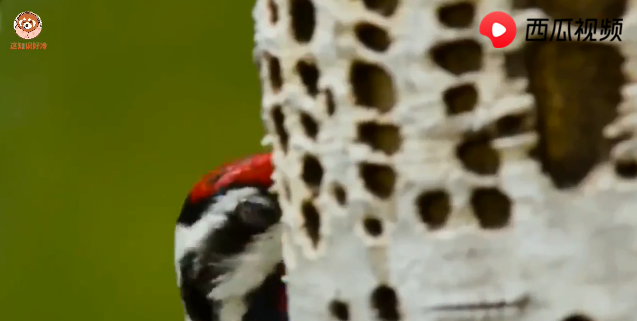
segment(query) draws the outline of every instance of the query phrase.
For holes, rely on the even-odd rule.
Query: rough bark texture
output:
[[[603,161],[607,160],[613,141],[603,138],[602,129],[613,121],[618,116],[617,109],[621,100],[621,89],[625,82],[621,69],[624,59],[616,47],[589,43],[543,42],[535,42],[525,47],[525,60],[530,79],[530,91],[536,98],[536,107],[538,111],[538,130],[542,138],[537,149],[544,168],[559,187],[572,187],[580,183],[593,167]],[[528,4],[538,7],[553,18],[592,18],[599,19],[624,16],[626,5],[626,0],[593,1],[537,0]]]
[[[633,135],[637,126],[634,45],[630,35],[635,25],[634,6],[622,1],[510,1],[328,0],[261,0],[255,10],[257,51],[264,86],[263,113],[277,169],[275,177],[284,213],[284,250],[288,272],[291,320],[546,320],[555,321],[602,320],[637,321],[637,233],[636,166],[637,146]],[[526,19],[544,16],[552,18],[624,18],[623,43],[524,42]],[[477,30],[482,17],[492,11],[511,12],[518,24],[518,36],[511,46],[497,51]]]

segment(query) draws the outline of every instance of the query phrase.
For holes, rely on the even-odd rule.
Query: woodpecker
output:
[[[186,198],[176,224],[175,237],[175,264],[178,284],[185,313],[185,321],[287,321],[287,313],[285,287],[283,280],[285,270],[282,262],[280,210],[275,194],[271,193],[273,165],[269,154],[260,154],[226,165],[205,175],[192,189]]]

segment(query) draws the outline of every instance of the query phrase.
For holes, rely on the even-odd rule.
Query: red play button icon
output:
[[[503,12],[496,11],[485,16],[481,22],[479,32],[490,39],[494,48],[504,48],[512,43],[516,35],[517,28],[515,22],[511,16]]]

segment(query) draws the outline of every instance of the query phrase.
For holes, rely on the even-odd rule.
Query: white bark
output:
[[[338,320],[345,309],[334,301],[346,303],[349,320],[427,321],[432,320],[487,320],[576,321],[567,317],[578,313],[598,321],[637,321],[637,180],[622,180],[613,172],[611,162],[601,164],[582,184],[568,191],[556,189],[527,152],[538,140],[534,132],[491,140],[491,145],[499,152],[500,166],[495,175],[480,175],[468,171],[454,152],[466,132],[482,130],[504,116],[534,110],[534,97],[523,92],[528,79],[505,79],[503,53],[519,48],[524,40],[525,18],[536,13],[514,12],[519,29],[516,42],[504,50],[497,50],[478,32],[479,20],[466,29],[448,29],[436,20],[439,6],[457,1],[402,0],[390,18],[366,8],[360,0],[313,0],[314,13],[306,16],[292,9],[289,0],[259,0],[254,11],[256,51],[260,64],[263,87],[263,115],[274,152],[276,186],[285,213],[284,257],[288,268],[289,309],[292,321]],[[471,38],[482,45],[484,52],[481,71],[454,75],[437,66],[427,54],[437,44]],[[629,78],[622,105],[624,112],[605,134],[635,131],[635,44],[628,39],[637,21],[632,0],[622,30],[627,41],[617,43],[626,57],[625,71]],[[481,227],[478,210],[473,201],[481,187],[493,197],[487,204],[507,204],[494,190],[498,190],[510,200],[510,221],[490,229]],[[448,88],[474,83],[480,98],[474,111],[447,117],[443,95]],[[353,30],[358,22],[370,22],[388,31],[392,40],[388,50],[380,54],[359,42]],[[420,194],[432,192],[430,213],[444,213],[447,193],[449,216],[441,228],[424,223],[417,202]],[[436,307],[517,301],[529,299],[524,308],[437,312]],[[291,10],[306,24],[314,17],[316,24],[307,43],[294,37]],[[475,16],[480,18],[492,11],[513,12],[507,0],[480,1]],[[314,205],[320,218],[319,241],[314,245],[308,232],[307,214],[312,209],[305,203]],[[319,73],[316,95],[310,80],[304,80],[296,65],[300,61],[316,65]],[[614,147],[613,158],[636,158],[637,144],[633,138]],[[357,139],[360,124],[368,122],[399,127],[398,139],[390,128],[368,127],[364,134],[371,143]],[[366,85],[367,98],[357,97],[357,87]],[[351,68],[367,73],[352,81]],[[339,186],[343,187],[347,201],[341,206]],[[317,169],[306,157],[316,157],[322,170]],[[316,177],[304,178],[304,165]],[[388,166],[389,170],[373,166],[363,170],[364,164]],[[318,134],[313,138],[312,120],[316,123]],[[331,97],[334,101],[334,113],[330,113]],[[280,69],[282,84],[275,80]],[[381,70],[386,70],[389,81],[383,78]],[[373,237],[380,224],[382,233]],[[363,67],[350,67],[360,61]]]

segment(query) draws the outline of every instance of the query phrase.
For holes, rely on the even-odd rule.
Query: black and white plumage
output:
[[[281,213],[275,196],[270,193],[272,166],[269,155],[259,155],[225,166],[207,175],[195,185],[184,203],[175,231],[175,263],[178,282],[187,321],[286,321],[285,287],[281,279],[284,273],[281,249],[281,228],[279,224]]]

